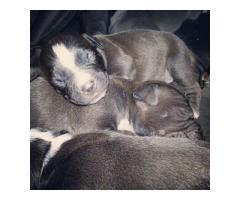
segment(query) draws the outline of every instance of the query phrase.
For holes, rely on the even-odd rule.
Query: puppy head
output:
[[[138,114],[136,115],[135,126],[135,130],[138,134],[143,135],[160,135],[164,136],[174,132],[189,131],[189,127],[194,123],[193,116],[190,106],[189,106],[186,98],[178,91],[174,88],[167,84],[162,82],[146,82],[136,89],[133,93],[133,98],[135,102],[137,109]],[[196,128],[197,126],[193,126]]]
[[[49,81],[56,89],[62,93],[64,97],[73,103],[79,105],[86,105],[95,103],[103,97],[105,96],[108,84],[108,76],[106,70],[107,66],[105,56],[103,52],[103,47],[97,39],[86,35],[62,34],[50,39],[43,48],[41,54],[41,58],[42,70],[47,77]]]

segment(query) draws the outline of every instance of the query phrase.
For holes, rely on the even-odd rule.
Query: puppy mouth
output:
[[[89,104],[95,104],[96,103],[100,100],[106,95],[107,90],[106,88],[103,92],[99,93],[95,93],[93,97],[93,99],[90,103],[89,101]]]
[[[94,104],[96,103],[104,97],[105,97],[106,94],[108,89],[109,81],[109,77],[107,76],[105,76],[106,80],[103,87],[102,88],[104,89],[100,90],[102,91],[96,92],[93,94],[92,99],[89,103],[90,104]]]
[[[66,99],[72,103],[78,106],[85,106],[97,103],[100,100],[106,95],[107,89],[103,90],[105,91],[93,93],[95,94],[89,99],[91,99],[90,101],[86,101],[82,100],[81,102],[81,100],[79,101],[72,98],[68,97],[65,96],[65,100]]]
[[[93,94],[82,95],[84,94],[80,95],[83,97],[81,99],[77,100],[71,97],[72,96],[65,95],[65,99],[66,99],[72,103],[79,106],[80,105],[84,106],[94,104],[96,103],[104,97],[105,97],[106,94],[108,89],[109,81],[108,77],[107,77],[105,82],[102,88],[101,86],[101,89],[95,89],[97,90],[92,93]]]
[[[72,90],[67,90],[67,86],[64,90],[59,89],[58,87],[54,85],[55,86],[58,93],[61,93],[64,98],[68,101],[76,105],[80,106],[84,106],[94,104],[98,102],[100,100],[106,95],[108,88],[109,82],[109,78],[108,74],[104,73],[103,73],[99,76],[94,78],[96,78],[96,79],[93,91],[88,92],[90,93],[85,93],[78,91],[77,92],[77,87],[75,87],[75,92],[71,93],[68,92]]]

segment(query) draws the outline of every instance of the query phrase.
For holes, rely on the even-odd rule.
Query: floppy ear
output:
[[[136,89],[133,93],[133,98],[136,100],[144,102],[149,105],[152,106],[154,106],[158,104],[159,100],[159,89],[160,89],[158,85],[156,84],[145,84],[147,85],[143,85]]]
[[[104,49],[104,47],[102,43],[95,37],[93,36],[89,36],[88,34],[84,33],[82,35],[87,41],[91,43],[92,46],[102,49]]]

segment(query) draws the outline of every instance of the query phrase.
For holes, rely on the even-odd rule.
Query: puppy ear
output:
[[[159,100],[159,86],[156,84],[145,84],[137,88],[133,93],[133,98],[136,100],[144,102],[149,105],[152,106],[154,106],[158,104]]]
[[[104,49],[104,47],[102,43],[95,37],[93,36],[89,36],[88,34],[84,33],[82,35],[87,41],[91,43],[92,46],[102,49]]]

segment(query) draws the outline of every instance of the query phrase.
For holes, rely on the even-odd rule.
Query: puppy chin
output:
[[[93,99],[89,104],[95,104],[96,103],[103,98],[106,94],[107,90],[106,90],[101,93],[95,96],[97,97]]]
[[[79,106],[85,106],[97,103],[100,100],[106,95],[107,89],[105,90],[104,91],[100,93],[94,93],[96,94],[92,95],[92,98],[84,98],[81,100],[76,100],[72,98],[67,99],[72,103]]]
[[[91,94],[82,94],[78,93],[77,95],[73,96],[69,95],[67,99],[68,100],[72,103],[76,105],[80,105],[85,106],[97,103],[100,100],[106,95],[108,88],[109,83],[109,79],[107,75],[108,74],[101,74],[105,76],[103,77],[98,79],[97,84],[97,88],[95,88],[95,91],[92,91]],[[102,81],[99,81],[100,80]]]
[[[69,101],[73,104],[77,105],[78,106],[85,106],[90,104],[90,102],[88,101],[78,101],[71,98],[69,98],[68,101]]]

